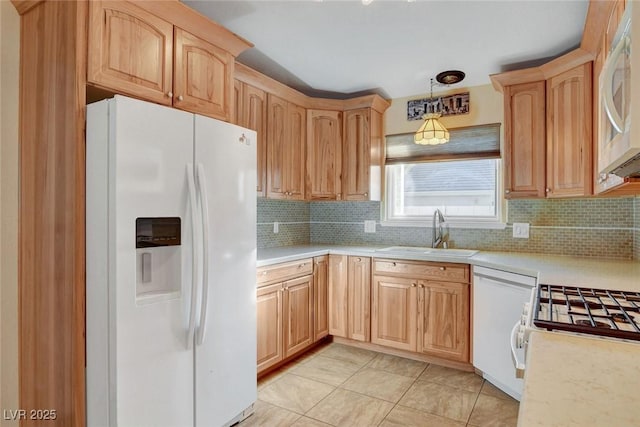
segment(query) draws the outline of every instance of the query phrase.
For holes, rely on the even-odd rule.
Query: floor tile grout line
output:
[[[484,382],[487,381],[483,379],[483,382],[481,387],[480,390],[479,390],[471,410],[467,418],[466,424],[469,424],[471,418],[474,410],[478,401],[480,394],[481,394],[482,386],[484,386]]]

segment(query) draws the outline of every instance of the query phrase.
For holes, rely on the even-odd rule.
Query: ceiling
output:
[[[541,60],[560,55],[580,45],[588,4],[588,0],[540,1],[513,0],[509,1],[389,1],[375,0],[367,6],[359,0],[341,1],[220,1],[184,0],[186,4],[253,43],[255,47],[241,54],[237,60],[308,95],[341,98],[375,92],[389,99],[428,93],[429,79],[445,69],[460,69],[468,75],[460,86],[475,86],[489,83],[489,74],[540,64]]]

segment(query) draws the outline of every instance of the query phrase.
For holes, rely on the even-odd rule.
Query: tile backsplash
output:
[[[513,200],[508,202],[508,226],[505,230],[485,229],[448,229],[448,239],[451,247],[501,251],[527,252],[623,259],[640,259],[640,197],[630,198],[550,200]],[[381,226],[380,221],[380,202],[299,202],[258,199],[258,247],[262,248],[295,244],[324,243],[352,245],[362,244],[428,246],[431,241],[431,228]],[[513,239],[511,226],[512,222],[527,222],[531,224],[530,239]],[[364,220],[376,220],[376,233],[364,233]],[[278,234],[273,234],[273,224],[278,221],[280,229]]]
[[[636,196],[634,200],[634,233],[633,254],[633,258],[640,261],[640,196]]]

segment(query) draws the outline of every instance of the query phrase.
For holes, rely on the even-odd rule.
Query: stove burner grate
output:
[[[533,323],[538,327],[550,330],[560,330],[636,340],[640,340],[640,293],[620,291],[540,284],[537,290]]]

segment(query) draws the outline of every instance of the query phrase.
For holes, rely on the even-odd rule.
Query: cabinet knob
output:
[[[392,266],[396,267],[395,266],[397,265],[396,262],[392,262]]]
[[[416,283],[412,283],[411,286],[411,287],[415,287],[418,285]]]
[[[550,193],[551,192],[550,188],[546,188],[545,191],[546,193]]]
[[[182,95],[179,95],[178,98],[179,101],[183,101],[183,99],[184,99]]]
[[[447,268],[443,266],[439,268],[441,271],[445,271],[446,269]]]
[[[368,193],[366,191],[364,194],[365,197],[368,197]]]
[[[167,95],[168,98],[173,98],[173,94],[172,92],[168,92]]]
[[[420,288],[425,288],[425,285],[424,284],[420,284]]]
[[[511,191],[507,189],[506,191],[505,189],[505,193],[508,194],[511,192]]]

